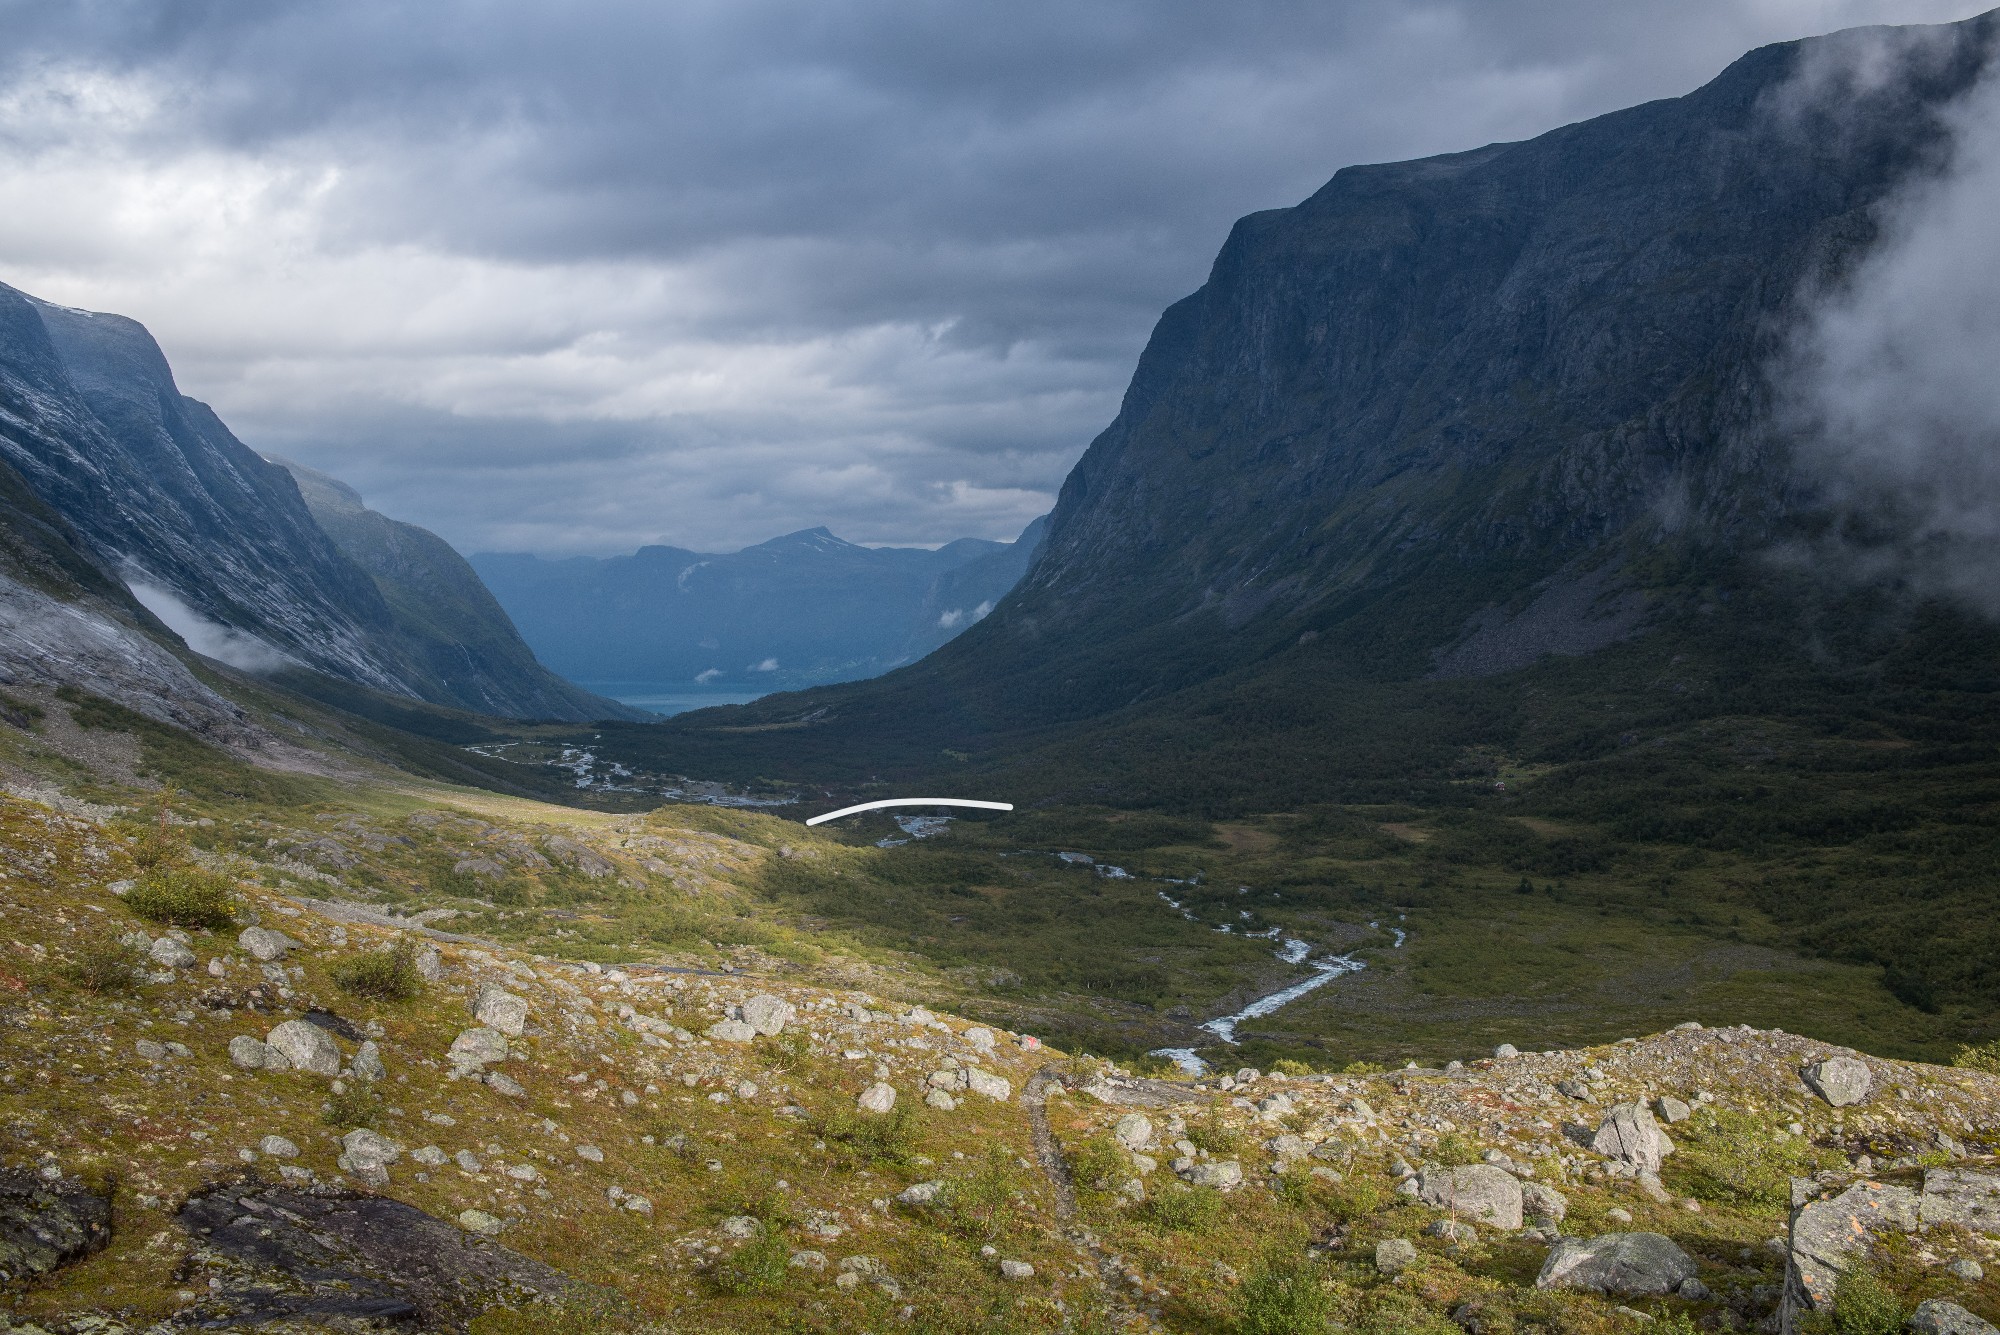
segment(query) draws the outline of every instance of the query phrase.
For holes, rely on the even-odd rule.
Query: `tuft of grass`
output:
[[[1011,1227],[1017,1216],[1016,1196],[1022,1188],[1014,1158],[1005,1148],[995,1146],[971,1174],[948,1182],[929,1208],[947,1228],[961,1236],[984,1243],[994,1241]]]
[[[1281,1058],[1271,1063],[1272,1073],[1295,1077],[1304,1077],[1315,1073],[1315,1068],[1307,1062],[1289,1058]]]
[[[1109,1135],[1100,1134],[1083,1141],[1063,1153],[1075,1185],[1086,1191],[1113,1191],[1120,1182],[1132,1175],[1132,1169],[1120,1147]]]
[[[1243,1138],[1240,1132],[1229,1126],[1218,1116],[1212,1112],[1187,1125],[1187,1139],[1199,1149],[1207,1151],[1212,1157],[1227,1157],[1237,1154],[1242,1146]]]
[[[537,1303],[523,1308],[495,1307],[475,1318],[469,1326],[469,1335],[620,1335],[658,1329],[636,1318],[624,1300],[616,1295],[571,1292],[552,1304]]]
[[[783,1285],[789,1274],[790,1247],[780,1231],[764,1224],[756,1233],[734,1252],[717,1263],[713,1273],[714,1282],[724,1293],[740,1297],[772,1293]]]
[[[61,976],[74,985],[91,993],[105,995],[129,992],[136,988],[144,955],[138,948],[113,939],[100,938],[85,943],[59,970]]]
[[[331,972],[334,983],[350,995],[373,1000],[408,1001],[417,998],[423,991],[423,982],[416,969],[416,948],[404,940],[388,947],[355,955],[335,965]]]
[[[1471,1165],[1481,1162],[1481,1153],[1477,1145],[1461,1133],[1449,1132],[1441,1137],[1425,1156],[1429,1162],[1440,1167],[1450,1168]]]
[[[127,906],[142,917],[165,924],[209,931],[221,931],[233,926],[236,907],[231,880],[190,865],[162,864],[149,871],[124,899]]]

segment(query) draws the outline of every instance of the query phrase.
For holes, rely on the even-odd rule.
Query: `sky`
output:
[[[1946,0],[1106,0],[993,4],[810,0],[531,4],[507,0],[239,4],[228,0],[0,1],[0,280],[55,302],[137,317],[161,340],[185,392],[212,404],[247,444],[338,475],[385,513],[432,528],[461,549],[609,555],[653,542],[721,552],[820,524],[855,542],[933,545],[963,536],[1009,538],[1049,507],[1066,471],[1112,416],[1148,331],[1164,306],[1198,287],[1234,218],[1303,199],[1343,165],[1470,149],[1697,87],[1750,47],[1860,24],[1946,22],[1983,7]]]

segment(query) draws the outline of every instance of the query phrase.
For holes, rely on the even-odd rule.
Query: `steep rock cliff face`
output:
[[[1040,556],[1012,598],[898,686],[980,696],[979,714],[1040,722],[1091,716],[1307,643],[1371,675],[1403,677],[1519,666],[1545,651],[1595,647],[1641,627],[1645,603],[1692,554],[1757,550],[1811,504],[1768,420],[1768,370],[1802,290],[1841,272],[1874,238],[1880,201],[1943,151],[1942,111],[1985,70],[1996,25],[1992,15],[1912,38],[1868,30],[1757,50],[1691,95],[1635,107],[1521,142],[1415,162],[1347,168],[1300,206],[1248,216],[1235,227],[1203,288],[1166,311],[1140,361],[1120,413],[1066,480]],[[1843,73],[1886,51],[1890,74],[1870,84]],[[1514,616],[1541,594],[1545,605],[1524,624]]]
[[[199,651],[255,672],[294,666],[395,694],[483,712],[583,720],[629,714],[541,670],[470,570],[438,538],[366,512],[328,514],[350,539],[348,551],[318,522],[290,473],[244,446],[206,405],[179,393],[166,359],[144,326],[124,317],[57,307],[0,284],[0,522],[5,528],[4,572],[32,589],[36,625],[67,626],[74,618],[42,604],[89,605],[90,634],[148,659],[166,651],[136,641],[173,629]],[[37,678],[61,676],[80,649],[38,658]],[[382,531],[357,535],[373,519]]]
[[[299,664],[402,695],[416,692],[370,640],[389,626],[389,610],[364,573],[342,557],[312,519],[289,476],[238,442],[206,406],[180,395],[161,351],[144,328],[130,319],[52,306],[0,285],[0,380],[5,398],[0,424],[0,454],[100,560],[145,597],[159,589],[206,620],[260,642]]]

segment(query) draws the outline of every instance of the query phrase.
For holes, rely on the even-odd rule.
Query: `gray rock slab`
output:
[[[1523,1221],[1523,1192],[1519,1180],[1505,1170],[1489,1164],[1477,1164],[1445,1169],[1432,1168],[1422,1171],[1416,1180],[1418,1198],[1433,1207],[1453,1211],[1456,1215],[1506,1231],[1520,1229]]]
[[[1855,1183],[1830,1200],[1808,1202],[1793,1212],[1788,1280],[1796,1300],[1816,1310],[1831,1310],[1840,1277],[1873,1236],[1915,1230],[1919,1220],[1919,1194],[1906,1188],[1865,1181]]]
[[[506,1036],[496,1029],[483,1026],[463,1031],[455,1037],[449,1049],[448,1056],[455,1066],[475,1068],[505,1060],[508,1054],[508,1044]]]
[[[1590,1239],[1563,1238],[1551,1251],[1535,1282],[1538,1288],[1579,1290],[1623,1297],[1663,1296],[1676,1291],[1682,1284],[1696,1275],[1696,1263],[1677,1244],[1663,1235],[1647,1232],[1605,1234]]]
[[[50,1273],[96,1252],[111,1239],[111,1203],[69,1179],[48,1180],[24,1170],[0,1167],[0,1282],[18,1282]]]
[[[1963,1169],[1938,1168],[1926,1171],[1919,1208],[1920,1223],[1926,1228],[1944,1224],[1956,1225],[1989,1236],[2000,1235],[2000,1174]]]
[[[794,1007],[782,998],[768,994],[759,994],[744,1002],[740,1008],[740,1019],[752,1027],[757,1034],[771,1036],[779,1035],[794,1018],[796,1013]]]
[[[1943,1299],[1930,1299],[1921,1303],[1906,1323],[1905,1329],[1924,1335],[2000,1335],[2000,1329],[1957,1304]]]
[[[474,999],[472,1008],[474,1016],[482,1025],[500,1032],[510,1037],[518,1037],[524,1032],[528,1015],[528,1004],[525,998],[504,989],[495,984],[489,983],[482,986]]]
[[[245,929],[238,936],[238,946],[259,961],[269,963],[281,960],[296,943],[284,934],[271,929],[253,926]]]
[[[1657,1173],[1664,1158],[1673,1152],[1673,1146],[1646,1104],[1635,1101],[1611,1106],[1592,1140],[1592,1149],[1607,1159],[1629,1165],[1639,1173]]]

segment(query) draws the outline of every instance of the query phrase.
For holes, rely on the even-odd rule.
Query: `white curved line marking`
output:
[[[962,799],[922,798],[907,798],[875,801],[847,807],[807,819],[804,823],[809,826],[816,825],[849,815],[881,808],[904,806],[947,806],[1009,811],[1014,809],[1012,804],[1007,803]]]

